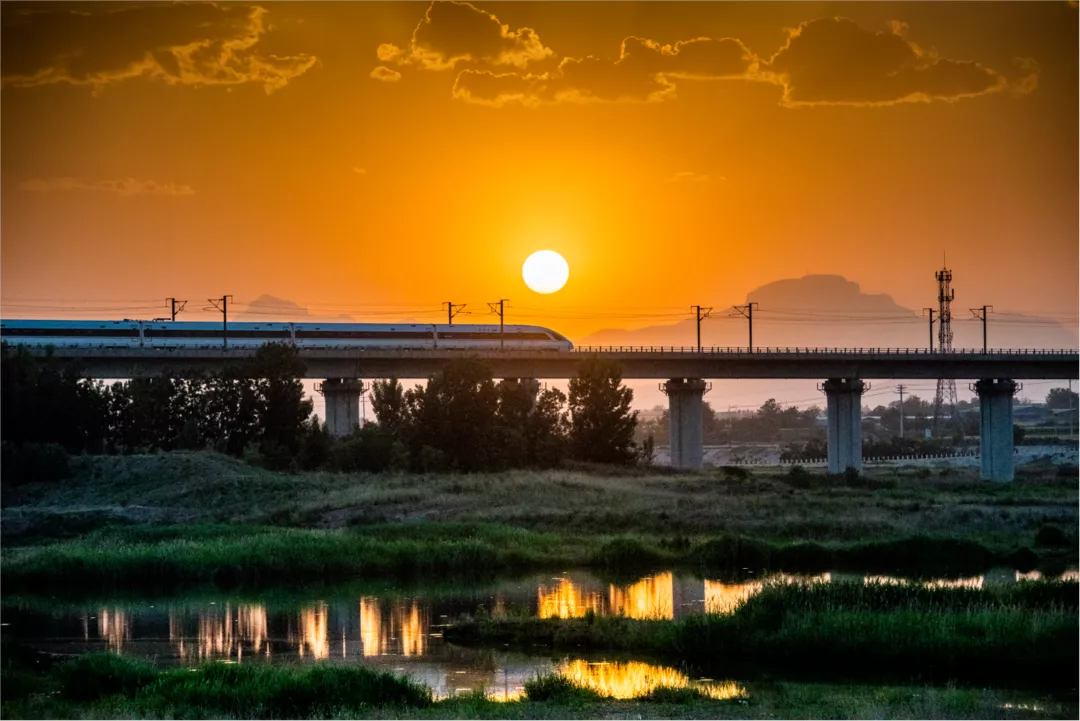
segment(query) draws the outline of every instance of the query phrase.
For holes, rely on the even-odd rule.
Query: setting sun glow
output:
[[[562,288],[568,280],[569,268],[567,261],[557,252],[549,250],[540,250],[529,256],[523,264],[522,273],[525,282],[532,291],[544,294],[554,293]]]

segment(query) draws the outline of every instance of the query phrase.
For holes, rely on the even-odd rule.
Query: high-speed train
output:
[[[226,335],[229,348],[254,348],[270,342],[286,342],[299,348],[342,349],[383,348],[418,349],[493,349],[570,351],[573,346],[569,340],[555,331],[538,326],[506,325],[501,333],[499,325],[294,323],[229,323],[226,332],[220,323],[197,322],[48,320],[0,320],[0,340],[12,345],[70,347],[121,348],[220,348]]]

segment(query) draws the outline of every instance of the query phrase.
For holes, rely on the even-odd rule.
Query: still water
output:
[[[56,603],[41,599],[6,599],[0,611],[3,634],[45,651],[68,654],[107,650],[167,665],[190,665],[211,659],[235,663],[357,663],[405,674],[430,686],[437,697],[484,688],[493,698],[512,699],[521,696],[524,682],[538,674],[557,672],[608,695],[627,699],[660,685],[681,687],[694,684],[716,698],[732,698],[746,692],[739,683],[696,678],[683,669],[654,664],[643,658],[566,656],[459,647],[443,641],[442,629],[464,614],[517,615],[569,618],[592,614],[675,620],[691,612],[730,613],[770,582],[902,582],[898,578],[847,573],[828,573],[817,576],[770,575],[757,580],[733,583],[668,572],[652,574],[630,583],[608,583],[587,572],[539,575],[478,586],[374,587],[356,591],[301,591],[284,598],[279,594],[236,596],[225,595],[136,602]],[[923,580],[928,585],[982,587],[989,584],[1018,583],[1040,576],[1001,569],[977,577]],[[1075,569],[1061,578],[1077,580]]]

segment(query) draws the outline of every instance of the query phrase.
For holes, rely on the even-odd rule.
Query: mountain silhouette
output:
[[[929,319],[916,311],[899,305],[887,294],[863,293],[858,284],[839,275],[808,275],[803,277],[773,281],[749,292],[744,303],[758,303],[753,312],[754,347],[927,348],[930,342]],[[1077,330],[1050,319],[990,313],[988,328],[988,346],[992,348],[1076,348]],[[605,329],[576,340],[579,345],[674,346],[690,347],[696,344],[695,322],[692,318],[672,324],[650,326],[631,330]],[[731,306],[717,307],[701,324],[702,345],[716,347],[746,347],[748,343],[748,319]],[[982,324],[968,310],[978,302],[957,297],[952,306],[953,348],[982,348]],[[935,316],[933,344],[939,346],[937,321]],[[928,288],[928,297],[936,299],[936,288]]]

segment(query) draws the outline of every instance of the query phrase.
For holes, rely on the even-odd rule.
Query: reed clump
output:
[[[1028,582],[988,590],[885,583],[770,584],[729,615],[696,614],[677,621],[598,617],[594,619],[484,619],[460,624],[444,632],[447,639],[457,643],[540,645],[556,649],[635,650],[675,661],[686,661],[713,676],[777,675],[790,678],[842,680],[989,683],[1012,687],[1069,688],[1074,682],[1078,656],[1077,583]]]

